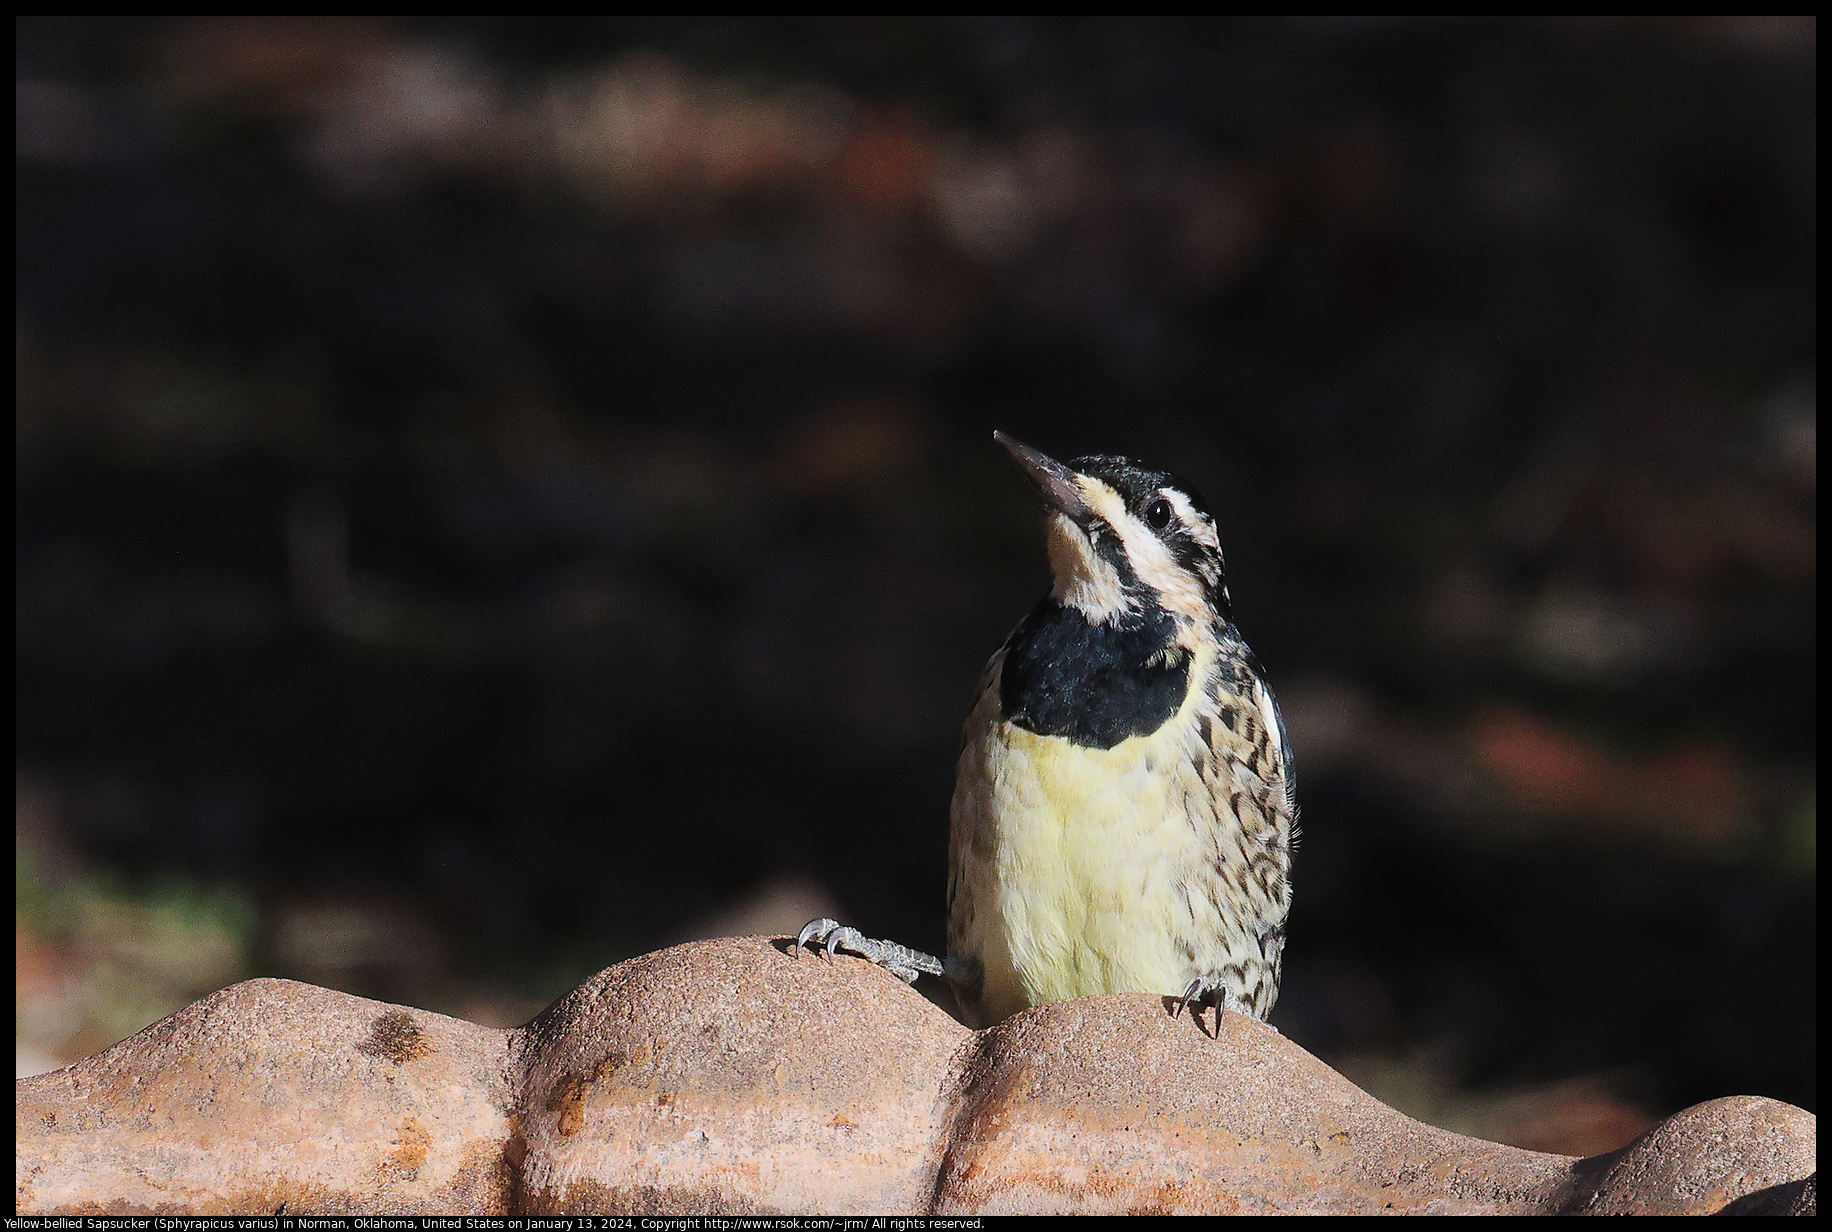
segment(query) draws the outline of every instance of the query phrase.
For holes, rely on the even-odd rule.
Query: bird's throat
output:
[[[1017,629],[1008,644],[999,682],[1002,717],[1034,734],[1060,737],[1087,748],[1111,749],[1125,739],[1157,731],[1181,706],[1189,690],[1190,653],[1172,641],[1173,626],[1167,616],[1093,623],[1052,596],[1045,598]]]

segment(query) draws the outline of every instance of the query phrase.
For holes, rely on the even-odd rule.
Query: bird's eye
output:
[[[1170,524],[1173,516],[1173,509],[1167,500],[1160,498],[1154,500],[1145,507],[1144,514],[1145,521],[1153,530],[1162,530]]]

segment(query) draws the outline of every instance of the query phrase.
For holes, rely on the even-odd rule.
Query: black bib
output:
[[[1180,707],[1189,687],[1189,652],[1169,644],[1169,621],[1149,623],[1139,618],[1114,624],[1091,625],[1080,613],[1047,596],[1020,625],[1009,641],[1000,679],[1000,702],[1005,719],[1038,735],[1063,737],[1080,746],[1108,750],[1127,738],[1157,731]]]

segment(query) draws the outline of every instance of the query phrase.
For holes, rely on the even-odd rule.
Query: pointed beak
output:
[[[1001,432],[995,430],[994,437],[1013,457],[1036,486],[1047,504],[1080,525],[1085,525],[1090,509],[1082,496],[1074,471],[1039,451],[1021,443]]]

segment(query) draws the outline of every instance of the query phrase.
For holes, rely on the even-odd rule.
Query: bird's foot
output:
[[[1203,1005],[1212,1005],[1216,1011],[1212,1038],[1219,1038],[1222,1014],[1230,1010],[1258,1019],[1251,1009],[1224,980],[1213,976],[1197,976],[1185,989],[1173,1015],[1179,1014],[1186,1008],[1190,1009],[1191,1016],[1200,1029],[1200,1010]]]
[[[824,949],[830,959],[838,951],[861,957],[886,969],[912,985],[920,974],[942,975],[943,965],[941,959],[890,941],[868,938],[855,929],[828,918],[820,918],[810,922],[801,929],[796,940],[796,952],[811,945]]]

